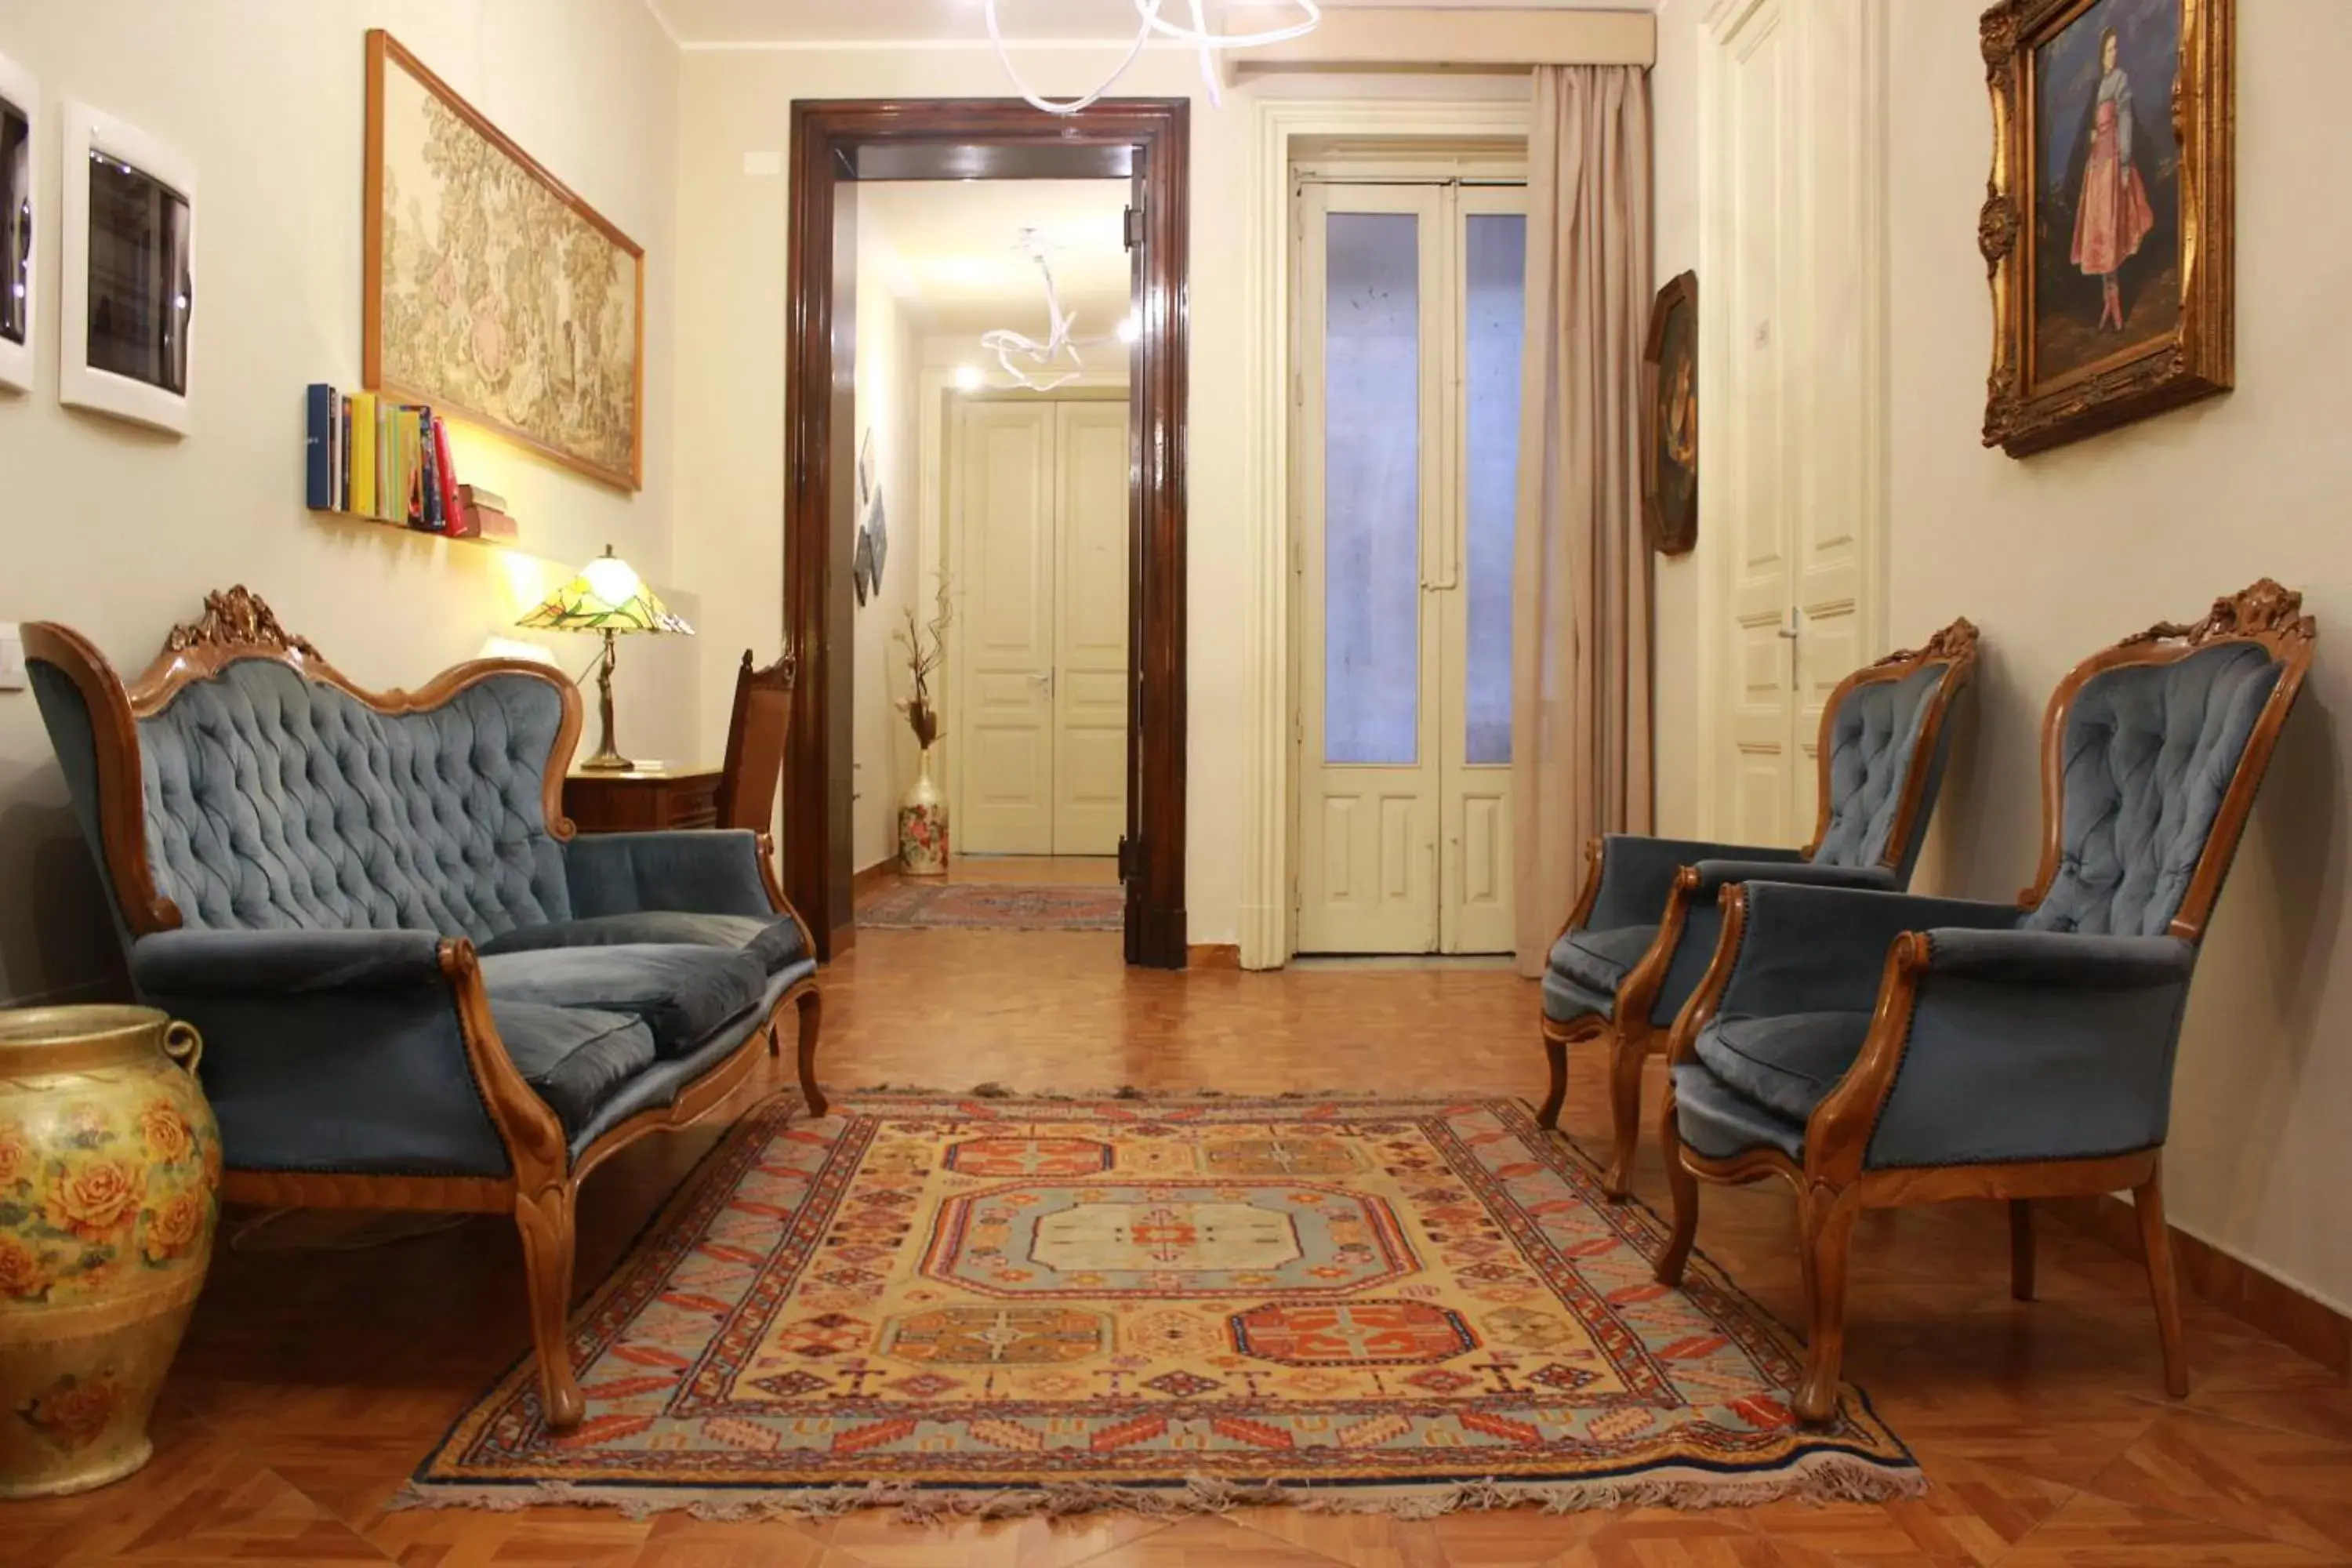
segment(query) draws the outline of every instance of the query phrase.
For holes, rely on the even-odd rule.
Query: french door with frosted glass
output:
[[[1510,817],[1511,606],[1524,307],[1525,195],[1520,188],[1436,184],[1305,184],[1298,197],[1298,381],[1294,430],[1297,832],[1296,950],[1302,952],[1500,952],[1512,948]]]

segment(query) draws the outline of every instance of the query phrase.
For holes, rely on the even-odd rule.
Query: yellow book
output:
[[[377,414],[375,395],[362,392],[352,395],[351,509],[362,516],[380,517],[380,494],[377,480]]]

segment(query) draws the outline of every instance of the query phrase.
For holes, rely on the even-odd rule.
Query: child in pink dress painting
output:
[[[2098,330],[2123,332],[2126,325],[2117,275],[2125,262],[2136,254],[2156,222],[2145,184],[2133,160],[2135,119],[2129,79],[2117,64],[2117,35],[2111,29],[2101,35],[2101,76],[2091,121],[2091,140],[2077,205],[2071,260],[2085,275],[2099,278],[2104,294]]]

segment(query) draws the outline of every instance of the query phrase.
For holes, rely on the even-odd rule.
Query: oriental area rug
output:
[[[1783,1394],[1799,1372],[1793,1338],[1699,1257],[1680,1290],[1651,1278],[1668,1227],[1640,1204],[1607,1202],[1594,1169],[1514,1100],[1127,1098],[1094,1100],[864,1092],[811,1121],[784,1096],[752,1110],[709,1156],[575,1318],[572,1339],[589,1412],[572,1434],[548,1433],[527,1363],[464,1415],[402,1496],[403,1505],[492,1508],[584,1501],[730,1519],[893,1506],[910,1518],[1124,1508],[1160,1513],[1259,1503],[1427,1516],[1487,1507],[1734,1506],[1790,1496],[1866,1500],[1924,1489],[1912,1456],[1853,1388],[1826,1428],[1795,1426]]]
[[[1118,884],[1045,886],[924,882],[908,879],[887,884],[859,901],[856,916],[861,928],[887,930],[957,929],[1021,931],[1121,931],[1126,892]]]

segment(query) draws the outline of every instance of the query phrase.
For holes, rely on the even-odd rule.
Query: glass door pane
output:
[[[1417,762],[1420,722],[1420,557],[1421,373],[1419,218],[1412,213],[1331,213],[1327,216],[1325,345],[1325,756],[1327,763],[1411,766]]]
[[[1466,612],[1465,757],[1469,764],[1507,764],[1510,762],[1512,611],[1522,354],[1525,328],[1525,216],[1517,213],[1473,213],[1466,217],[1464,384]]]

